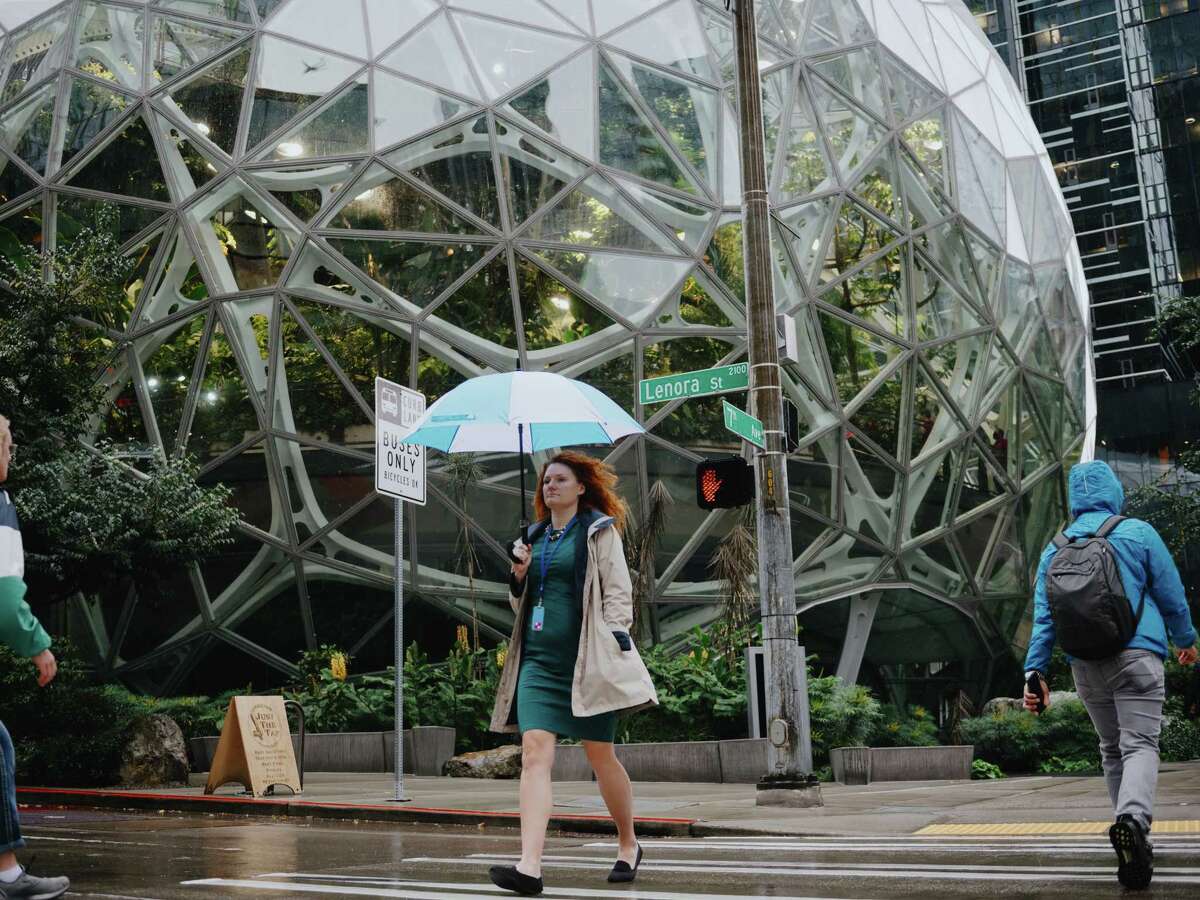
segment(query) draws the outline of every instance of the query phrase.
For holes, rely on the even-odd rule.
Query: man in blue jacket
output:
[[[1109,834],[1119,861],[1118,880],[1127,887],[1138,889],[1149,885],[1152,875],[1152,849],[1148,837],[1153,817],[1159,760],[1158,744],[1165,693],[1163,664],[1169,652],[1168,635],[1183,665],[1195,665],[1197,636],[1178,571],[1162,539],[1152,526],[1134,518],[1120,522],[1108,537],[1129,603],[1145,605],[1136,631],[1122,652],[1107,660],[1071,660],[1076,689],[1098,733],[1104,773],[1117,820]],[[1108,518],[1119,514],[1124,504],[1124,490],[1108,465],[1097,460],[1073,466],[1069,476],[1070,509],[1075,521],[1065,531],[1068,537],[1093,536]],[[1034,625],[1025,665],[1027,686],[1035,678],[1040,684],[1043,703],[1049,704],[1049,692],[1044,677],[1057,635],[1047,598],[1046,574],[1057,549],[1052,542],[1042,553],[1036,581]],[[1027,687],[1024,692],[1025,707],[1036,712],[1039,697]]]
[[[7,492],[0,490],[0,640],[18,655],[30,658],[36,667],[39,686],[46,687],[56,675],[58,665],[50,648],[51,641],[25,601],[24,565],[23,550],[16,512]],[[0,721],[0,900],[55,900],[67,891],[70,882],[64,877],[43,878],[31,875],[18,864],[14,851],[26,845],[21,836],[15,786],[15,763],[13,743],[7,730]],[[8,420],[0,415],[0,484],[7,479],[9,466],[15,448]]]

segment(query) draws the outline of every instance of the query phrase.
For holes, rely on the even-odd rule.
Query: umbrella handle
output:
[[[528,521],[526,514],[526,492],[524,458],[523,429],[523,423],[518,423],[518,435],[519,445],[518,460],[520,476],[521,507],[520,518],[522,543],[529,544]]]

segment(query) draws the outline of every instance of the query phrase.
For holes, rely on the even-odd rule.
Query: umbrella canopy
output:
[[[641,425],[605,395],[589,385],[553,373],[516,371],[475,377],[458,386],[435,402],[402,439],[408,443],[423,445],[449,453],[475,451],[530,453],[555,448],[586,444],[611,444],[621,437],[645,431]]]

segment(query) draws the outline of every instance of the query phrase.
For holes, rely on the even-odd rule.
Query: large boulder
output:
[[[999,714],[1005,711],[1019,711],[1024,710],[1023,700],[1019,698],[999,697],[987,701],[980,712],[980,716],[987,717]],[[1075,692],[1065,691],[1051,691],[1050,696],[1050,706],[1069,701],[1078,701],[1078,696]]]
[[[171,717],[160,714],[153,714],[142,720],[133,730],[123,751],[119,775],[122,786],[153,787],[166,787],[186,784],[190,770],[185,741],[181,730]]]
[[[444,772],[445,776],[499,779],[514,779],[520,777],[522,765],[522,748],[518,745],[506,745],[495,749],[471,752],[453,757],[446,762]]]

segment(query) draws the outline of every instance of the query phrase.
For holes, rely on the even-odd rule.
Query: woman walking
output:
[[[489,871],[495,885],[528,896],[542,893],[541,860],[552,803],[551,772],[558,736],[581,739],[606,806],[618,829],[619,855],[607,881],[633,882],[643,854],[634,834],[632,784],[613,750],[617,713],[657,704],[655,688],[631,638],[632,616],[631,582],[620,537],[626,509],[614,489],[618,478],[610,466],[585,454],[567,451],[558,454],[542,468],[534,503],[538,522],[529,532],[530,543],[515,542],[509,599],[517,615],[490,725],[497,732],[521,732],[523,753],[520,798],[522,856],[516,866],[495,866]]]

